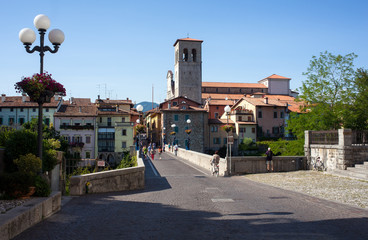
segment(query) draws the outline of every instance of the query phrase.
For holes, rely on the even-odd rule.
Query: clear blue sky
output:
[[[151,101],[152,85],[154,86],[154,102],[162,102],[166,96],[166,75],[168,70],[174,70],[174,42],[179,38],[189,37],[202,40],[202,81],[256,83],[257,81],[274,74],[291,78],[291,89],[299,88],[305,79],[302,73],[306,71],[312,56],[324,51],[345,55],[352,52],[358,55],[354,66],[367,68],[368,62],[368,1],[364,0],[237,0],[207,0],[168,1],[160,0],[103,0],[80,0],[26,1],[0,1],[0,16],[1,28],[0,41],[2,50],[0,55],[1,93],[11,96],[18,95],[14,88],[14,83],[20,80],[22,76],[29,76],[39,71],[39,53],[27,54],[17,35],[21,29],[27,27],[36,30],[33,24],[34,17],[41,13],[47,15],[51,21],[50,29],[59,28],[65,33],[65,40],[57,54],[45,53],[44,69],[53,75],[55,79],[63,84],[67,90],[67,97],[88,97],[94,101],[99,93],[102,98],[122,99],[129,98],[136,102]],[[35,44],[39,44],[38,35]]]

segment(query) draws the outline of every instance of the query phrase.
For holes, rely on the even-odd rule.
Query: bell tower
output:
[[[201,44],[204,41],[190,38],[184,38],[182,39],[177,39],[174,44],[175,50],[175,68],[174,72],[175,80],[173,81],[172,88],[175,97],[184,96],[201,104],[202,72],[202,63]]]

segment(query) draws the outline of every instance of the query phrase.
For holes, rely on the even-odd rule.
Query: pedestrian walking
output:
[[[272,162],[273,155],[273,151],[272,153],[271,148],[267,148],[269,149],[266,152],[266,160],[267,172],[270,172],[271,169],[272,173],[274,171],[273,166],[273,160]]]
[[[159,146],[158,150],[159,156],[160,161],[161,159],[162,147],[160,146]]]
[[[154,160],[154,157],[156,152],[154,148],[152,148],[151,151],[151,160]]]
[[[174,147],[175,156],[177,156],[178,149],[178,145],[176,143]]]
[[[217,150],[214,155],[212,157],[210,161],[212,169],[212,175],[216,175],[214,174],[218,175],[218,167],[220,159],[220,155],[219,157],[218,152]]]

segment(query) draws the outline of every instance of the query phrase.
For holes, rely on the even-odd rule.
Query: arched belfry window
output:
[[[196,62],[196,58],[197,52],[196,54],[196,49],[192,49],[191,57],[193,62]]]
[[[184,62],[188,61],[188,49],[184,48],[186,49],[183,49],[183,61],[186,61]]]

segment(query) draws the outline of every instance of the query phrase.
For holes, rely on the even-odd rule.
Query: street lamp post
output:
[[[26,28],[22,29],[19,33],[19,37],[21,41],[24,45],[27,52],[32,53],[36,51],[39,52],[40,58],[40,74],[43,74],[43,59],[45,52],[49,51],[51,53],[55,53],[58,51],[60,44],[64,42],[65,37],[63,32],[58,29],[54,29],[50,31],[48,36],[49,40],[53,45],[55,49],[52,49],[48,46],[44,46],[44,37],[47,30],[50,26],[50,19],[45,15],[41,14],[34,17],[34,26],[38,29],[40,36],[40,46],[34,46],[31,50],[31,46],[36,39],[36,35],[34,31],[30,28]],[[38,102],[38,155],[42,162],[42,144],[43,140],[42,131],[43,105],[44,101],[43,103],[40,99]]]
[[[175,145],[176,138],[176,134],[174,134],[173,141],[172,147],[173,146]],[[173,132],[175,132],[175,130],[176,124],[172,124],[171,126],[173,130]]]
[[[140,124],[141,122],[141,114],[143,110],[143,106],[139,104],[136,108],[139,114],[139,119],[136,120],[137,124]],[[142,157],[142,149],[141,144],[142,146],[141,139],[141,133],[139,130],[138,134],[139,144],[138,142],[139,148],[139,157]]]
[[[189,136],[190,132],[188,132],[187,135],[188,135],[187,142],[187,150],[190,150],[190,140]],[[189,131],[189,125],[191,122],[190,118],[189,120],[188,118],[187,121],[186,120],[188,126],[187,128]]]
[[[162,130],[162,135],[161,133],[162,139],[162,148],[165,152],[165,129],[167,128],[163,127]]]
[[[227,125],[229,125],[229,114],[231,110],[230,106],[228,105],[224,107],[224,111],[226,112],[227,118]],[[228,158],[229,154],[229,135],[229,131],[225,131],[227,132],[227,145],[226,154],[226,158]],[[230,167],[229,172],[231,176],[231,158],[230,156],[229,162],[230,160]],[[230,150],[231,152],[231,148]],[[231,153],[230,154],[231,155]]]

